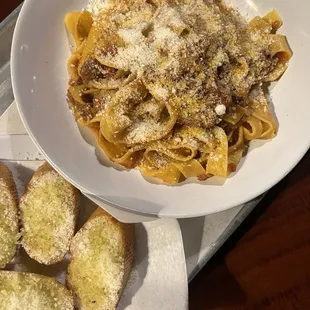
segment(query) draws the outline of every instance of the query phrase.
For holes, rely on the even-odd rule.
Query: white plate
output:
[[[309,119],[310,111],[308,77],[310,70],[310,20],[308,16],[310,5],[309,0],[297,0],[293,2],[289,0],[252,1],[238,0],[232,1],[239,5],[241,11],[251,16],[264,14],[274,6],[284,19],[284,26],[280,31],[286,34],[294,53],[288,70],[272,91],[272,99],[280,126],[277,137],[271,142],[256,142],[251,144],[250,151],[239,166],[238,171],[223,184],[222,180],[213,178],[203,183],[187,183],[177,186],[156,185],[146,182],[138,171],[122,172],[100,165],[91,146],[84,141],[67,106],[65,97],[67,85],[66,62],[70,54],[63,20],[66,12],[80,10],[85,6],[87,0],[26,0],[18,20],[14,37],[12,53],[12,77],[14,93],[22,119],[29,134],[50,163],[65,177],[83,191],[99,196],[108,204],[133,212],[164,217],[191,217],[213,213],[241,204],[259,195],[277,183],[295,166],[309,148],[310,140],[310,124]]]
[[[188,302],[188,287],[186,267],[181,231],[177,220],[173,219],[162,219],[157,221],[135,225],[136,238],[135,255],[133,268],[128,283],[118,306],[117,310],[137,310],[146,309],[159,310],[163,309],[180,310],[186,310]],[[64,284],[66,280],[66,270],[70,258],[69,255],[60,263],[50,266],[44,266],[33,260],[20,248],[14,262],[7,267],[12,270],[38,273],[55,278]],[[21,162],[5,162],[13,173],[18,190],[20,196],[23,192],[25,187],[28,183],[34,172],[42,163],[38,161],[26,161]],[[97,206],[84,197],[81,200],[81,209],[78,226],[81,227]]]

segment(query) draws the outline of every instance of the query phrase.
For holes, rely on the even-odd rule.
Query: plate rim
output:
[[[276,176],[271,178],[270,180],[266,180],[266,183],[258,189],[253,190],[235,198],[233,203],[221,203],[219,206],[213,207],[211,211],[207,209],[204,211],[187,214],[184,211],[179,213],[166,211],[164,209],[158,212],[153,212],[149,211],[145,212],[139,209],[135,209],[132,207],[122,205],[100,196],[96,195],[102,202],[120,210],[140,215],[149,216],[155,216],[169,218],[185,218],[201,216],[227,210],[252,200],[267,191],[284,178],[301,160],[310,148],[310,137],[303,145],[300,145],[299,151],[294,153],[290,160],[284,168],[277,172]],[[19,94],[18,87],[18,83],[16,78],[18,70],[16,63],[18,47],[17,49],[19,29],[22,27],[22,21],[25,17],[24,16],[31,4],[36,1],[30,0],[26,0],[17,19],[16,27],[14,31],[11,54],[11,67],[12,85],[16,101],[17,107],[24,125],[29,135],[34,143],[50,164],[66,179],[82,191],[91,194],[93,194],[90,189],[85,188],[71,177],[64,172],[64,168],[62,169],[56,165],[50,157],[45,152],[40,145],[32,132],[23,112],[22,99]],[[71,171],[70,175],[74,175]]]

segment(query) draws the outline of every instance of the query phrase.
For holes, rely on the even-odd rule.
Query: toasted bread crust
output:
[[[10,216],[12,219],[11,228],[13,233],[16,233],[16,242],[11,244],[10,254],[5,253],[4,252],[1,260],[1,251],[5,251],[1,245],[0,249],[0,268],[4,267],[9,263],[10,263],[14,256],[16,252],[17,242],[19,230],[19,221],[18,214],[19,210],[18,205],[18,195],[16,185],[14,181],[13,176],[11,172],[7,166],[0,161],[0,196],[1,198],[1,193],[7,197],[9,204],[3,206],[10,212]],[[5,254],[8,256],[4,258]],[[1,204],[1,199],[0,202]]]
[[[72,267],[76,262],[76,257],[75,257],[79,250],[78,244],[76,244],[76,240],[82,235],[86,232],[91,229],[88,225],[97,218],[105,218],[105,221],[115,226],[116,225],[121,232],[121,240],[119,240],[120,247],[123,248],[124,273],[120,284],[118,288],[116,293],[118,297],[116,304],[112,303],[101,305],[96,305],[95,309],[115,309],[129,278],[132,266],[134,254],[134,243],[135,241],[134,226],[130,224],[125,224],[118,221],[113,217],[102,209],[98,207],[89,219],[79,231],[73,239],[70,246],[70,250],[72,257],[71,262],[68,267],[67,286],[72,290],[75,295],[75,302],[76,306],[80,309],[87,309],[84,304],[77,292],[75,292],[74,286],[71,282],[75,272]],[[102,229],[105,229],[104,225]]]
[[[25,191],[20,201],[22,227],[24,223],[23,214],[23,209],[25,201],[30,193],[38,186],[37,184],[41,182],[42,178],[48,175],[57,178],[62,177],[46,162],[37,169],[25,190]],[[40,249],[34,249],[29,246],[22,238],[22,244],[29,256],[34,259],[40,263],[47,265],[55,264],[63,259],[66,254],[69,250],[69,243],[66,251],[56,256],[56,254],[48,259],[46,259],[39,255]],[[71,202],[73,206],[72,210],[73,214],[73,224],[74,228],[70,235],[64,236],[69,239],[69,241],[73,238],[77,223],[78,219],[80,202],[80,192],[72,185],[67,182],[67,183],[71,188],[72,199]]]
[[[0,179],[3,180],[3,181],[5,185],[8,189],[11,194],[12,198],[14,201],[16,205],[16,209],[19,209],[17,208],[18,204],[18,195],[16,186],[12,173],[9,169],[4,163],[0,162]]]

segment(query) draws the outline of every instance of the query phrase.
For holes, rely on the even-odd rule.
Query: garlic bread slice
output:
[[[67,283],[75,295],[75,302],[78,309],[85,310],[105,309],[110,310],[115,309],[128,279],[132,266],[134,247],[134,226],[129,224],[124,224],[119,222],[110,215],[100,208],[98,208],[73,239],[70,246],[70,251],[73,256],[68,268]]]
[[[17,243],[19,236],[19,230],[18,207],[18,198],[16,186],[11,172],[8,167],[4,164],[0,162],[0,268],[4,268],[8,263],[10,263],[14,256],[16,251]]]
[[[7,310],[36,310],[34,309],[43,310],[72,310],[74,309],[72,293],[64,286],[55,279],[40,275],[31,273],[26,273],[11,271],[0,271],[0,309]]]
[[[69,250],[70,242],[74,234],[79,208],[79,191],[73,186],[59,175],[49,164],[45,163],[35,173],[21,199],[20,204],[22,228],[22,245],[30,257],[43,264],[49,265],[61,261]]]

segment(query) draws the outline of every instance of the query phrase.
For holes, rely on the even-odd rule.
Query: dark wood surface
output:
[[[190,309],[234,310],[310,310],[310,151],[288,176],[272,189],[256,208],[255,210],[220,251],[193,281],[190,285]]]
[[[16,8],[22,1],[20,0],[0,0],[0,22]]]
[[[255,210],[211,261],[190,284],[189,289],[190,310],[278,310],[310,310],[310,151],[294,170],[283,180],[271,190]],[[0,7],[0,21],[22,1],[18,0],[1,0]]]

